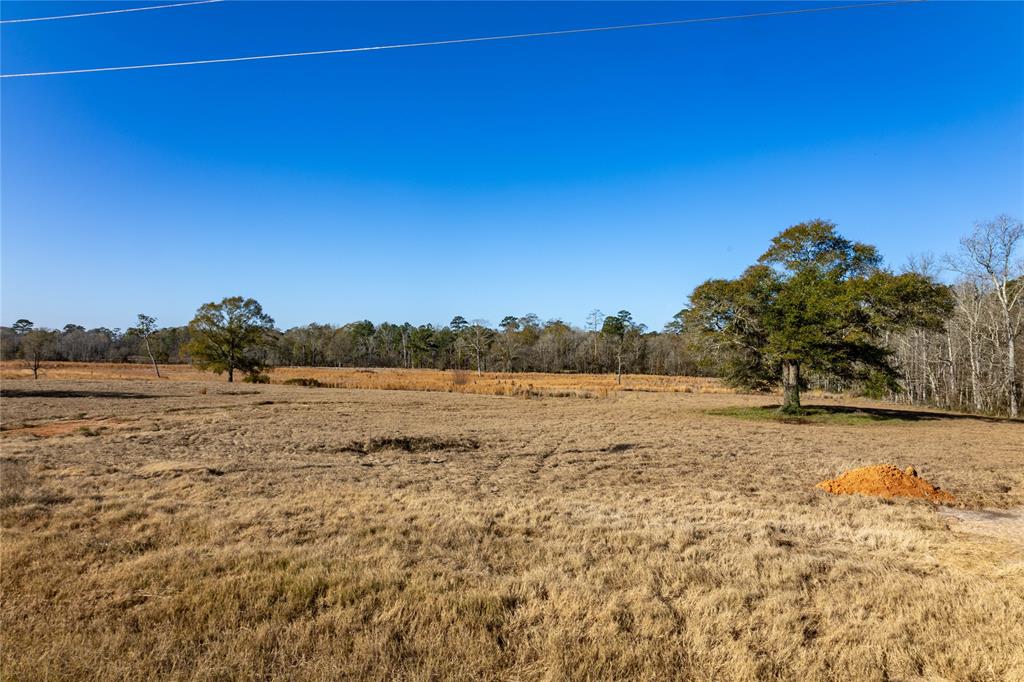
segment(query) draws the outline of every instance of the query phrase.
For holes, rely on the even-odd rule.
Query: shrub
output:
[[[244,376],[243,380],[244,382],[254,384],[270,384],[270,376],[264,373],[251,373]]]
[[[323,385],[320,381],[314,378],[302,377],[295,377],[282,382],[286,385],[296,385],[308,387],[322,387]]]

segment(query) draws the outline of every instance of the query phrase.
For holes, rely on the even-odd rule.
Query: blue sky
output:
[[[445,323],[455,314],[492,321],[529,312],[582,324],[589,310],[631,310],[638,320],[658,329],[684,305],[691,288],[708,278],[737,275],[784,227],[817,216],[835,220],[847,237],[876,244],[895,266],[914,253],[950,251],[975,220],[1005,212],[1024,217],[1024,4],[932,2],[912,5],[535,39],[169,69],[2,80],[2,279],[1,322],[27,317],[42,325],[129,326],[141,310],[169,325],[186,323],[200,303],[236,293],[256,297],[281,326],[361,319]],[[1,27],[3,73],[235,56],[561,29],[809,7],[794,3],[381,4],[228,2],[180,8]],[[4,20],[146,4],[3,2]]]

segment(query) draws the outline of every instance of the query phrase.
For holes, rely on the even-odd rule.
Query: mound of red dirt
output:
[[[952,502],[955,498],[949,493],[934,486],[924,479],[919,477],[913,467],[903,470],[891,465],[881,464],[849,470],[834,479],[821,482],[816,487],[833,494],[858,494],[888,498],[899,497],[922,498],[937,502]]]

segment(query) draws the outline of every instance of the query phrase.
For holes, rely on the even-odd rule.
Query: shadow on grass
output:
[[[830,405],[804,405],[804,415],[790,415],[779,412],[779,404],[756,407],[738,407],[715,409],[706,412],[712,415],[795,424],[830,424],[845,425],[951,420],[974,420],[999,423],[1017,423],[1013,420],[1004,418],[931,411],[921,411],[892,408],[857,407]]]
[[[112,391],[86,390],[44,389],[46,388],[32,389],[6,388],[0,389],[0,395],[4,398],[94,398],[125,399],[154,399],[161,396],[140,393]]]

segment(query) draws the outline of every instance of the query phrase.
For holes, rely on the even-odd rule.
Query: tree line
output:
[[[972,232],[961,240],[959,251],[938,260],[930,256],[914,259],[908,269],[933,277],[941,270],[956,273],[956,279],[949,288],[950,308],[942,324],[911,329],[888,340],[902,375],[901,390],[890,395],[894,399],[958,410],[981,413],[1019,415],[1022,390],[1021,349],[1024,325],[1024,227],[1019,220],[1004,215],[978,224]]]
[[[358,321],[340,325],[313,323],[284,330],[273,329],[272,324],[261,332],[261,341],[252,344],[237,358],[225,358],[234,369],[244,372],[249,354],[258,366],[383,367],[512,372],[640,373],[682,375],[710,375],[714,369],[699,361],[696,353],[687,346],[676,321],[661,331],[649,331],[644,325],[634,322],[628,310],[609,315],[593,310],[587,328],[580,328],[558,319],[542,321],[534,314],[504,317],[499,324],[457,316],[445,325]],[[59,330],[39,329],[28,320],[20,320],[10,327],[0,327],[0,357],[6,360],[96,362],[143,362],[161,364],[193,364],[192,342],[196,325],[153,329],[141,334],[138,326],[123,330],[115,328],[87,329],[72,323]],[[224,307],[226,300],[212,305]]]
[[[582,329],[558,319],[542,321],[534,314],[505,316],[498,324],[457,316],[445,325],[359,321],[341,325],[311,324],[280,331],[256,300],[236,296],[202,305],[188,326],[157,328],[155,319],[143,314],[126,330],[67,325],[61,330],[40,329],[24,318],[0,330],[0,358],[21,358],[36,372],[44,360],[150,362],[157,374],[161,363],[189,363],[234,377],[238,371],[251,381],[265,380],[264,369],[276,366],[393,367],[515,372],[529,371],[599,373],[636,373],[720,376],[731,385],[754,390],[783,389],[783,411],[800,412],[800,392],[809,388],[860,393],[900,401],[982,413],[1018,415],[1021,391],[1020,348],[1024,316],[1024,228],[1017,219],[1001,216],[978,224],[961,242],[959,251],[940,259],[918,256],[898,272],[886,267],[875,246],[846,240],[832,222],[814,220],[792,226],[775,237],[759,260],[734,280],[714,279],[697,286],[683,309],[660,331],[649,330],[626,310],[609,315],[593,309]],[[955,275],[950,282],[939,281],[942,271]]]

